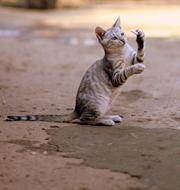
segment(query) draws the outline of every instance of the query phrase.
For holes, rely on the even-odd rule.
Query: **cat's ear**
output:
[[[120,17],[119,16],[115,22],[112,27],[121,27]]]
[[[95,30],[95,31],[97,38],[102,40],[103,37],[105,33],[105,30],[100,27],[96,27]]]

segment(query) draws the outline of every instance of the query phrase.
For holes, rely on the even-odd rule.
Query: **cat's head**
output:
[[[125,45],[127,40],[123,31],[122,30],[120,23],[120,17],[118,17],[118,18],[111,28],[105,30],[100,27],[96,27],[95,32],[98,39],[101,45],[102,45],[105,50],[113,50],[121,48]]]

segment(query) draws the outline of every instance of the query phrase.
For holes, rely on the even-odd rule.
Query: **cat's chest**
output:
[[[120,55],[118,60],[114,63],[114,68],[119,68],[117,67],[122,68],[123,68],[129,65],[131,62],[133,58],[133,50],[127,45],[121,53],[121,55]]]
[[[125,47],[123,52],[124,62],[126,66],[130,64],[132,61],[134,55],[134,51],[131,47],[131,45],[130,47],[128,43]]]
[[[130,60],[130,56],[126,54],[124,55],[122,55],[118,60],[114,61],[113,66],[113,70],[119,69],[123,69],[129,64]]]

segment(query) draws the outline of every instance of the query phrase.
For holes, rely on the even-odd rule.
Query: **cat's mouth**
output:
[[[123,44],[124,46],[126,42],[124,39],[120,39],[120,40]]]

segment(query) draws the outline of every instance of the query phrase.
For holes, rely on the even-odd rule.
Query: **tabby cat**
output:
[[[75,108],[73,112],[69,114],[63,115],[38,115],[16,116],[8,116],[6,121],[36,121],[59,122],[73,122],[78,119],[79,122],[83,124],[98,125],[106,125],[111,126],[115,124],[115,122],[122,122],[122,117],[118,115],[105,115],[109,109],[121,86],[126,82],[129,77],[133,75],[142,73],[145,67],[142,63],[143,63],[144,59],[144,34],[142,30],[136,30],[132,32],[136,34],[137,52],[134,51],[128,43],[120,24],[120,18],[118,18],[111,28],[105,30],[100,27],[96,27],[95,32],[99,42],[102,46],[104,50],[105,54],[103,58],[95,62],[87,71],[82,79],[77,93],[76,100]]]

